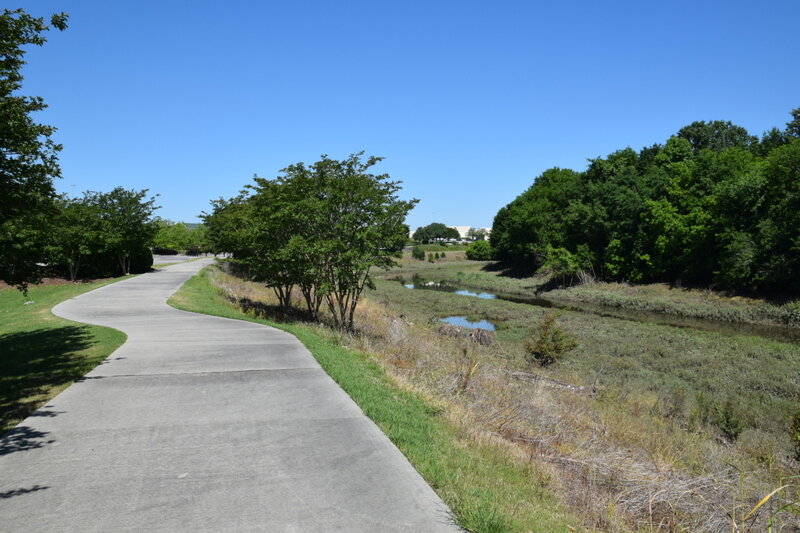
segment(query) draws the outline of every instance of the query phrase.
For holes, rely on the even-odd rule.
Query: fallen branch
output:
[[[510,372],[511,376],[523,381],[540,383],[547,387],[563,389],[569,390],[577,393],[586,394],[592,397],[596,397],[596,390],[595,386],[580,386],[571,384],[550,378],[527,372]]]

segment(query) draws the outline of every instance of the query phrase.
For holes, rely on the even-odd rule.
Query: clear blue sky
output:
[[[160,217],[194,222],[212,198],[232,196],[256,174],[273,178],[284,166],[298,161],[313,162],[324,152],[337,159],[361,150],[388,158],[377,168],[404,182],[403,196],[422,200],[407,220],[413,228],[438,220],[451,225],[490,226],[496,211],[529,186],[540,172],[554,166],[583,169],[587,160],[629,146],[636,149],[662,141],[693,120],[730,120],[757,134],[788,121],[790,110],[800,106],[800,1],[571,2],[301,1],[34,1],[17,4],[38,17],[65,10],[71,17],[68,31],[50,33],[47,45],[29,51],[23,93],[43,96],[50,107],[36,118],[58,127],[63,176],[57,188],[72,194],[121,186],[159,193]]]

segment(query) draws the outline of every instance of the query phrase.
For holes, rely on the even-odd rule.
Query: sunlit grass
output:
[[[49,311],[58,303],[117,280],[105,280],[100,282],[31,287],[27,298],[13,288],[0,289],[0,431],[8,430],[97,365],[125,341],[126,334],[110,328],[81,324],[57,317]]]

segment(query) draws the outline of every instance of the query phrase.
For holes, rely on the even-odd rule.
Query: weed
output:
[[[456,374],[457,378],[456,385],[456,390],[460,392],[465,392],[468,388],[479,367],[479,363],[473,351],[471,354],[466,347],[463,350],[463,355],[459,363],[459,366]]]
[[[790,437],[794,450],[794,459],[800,463],[800,408],[794,414],[792,418],[790,429]]]

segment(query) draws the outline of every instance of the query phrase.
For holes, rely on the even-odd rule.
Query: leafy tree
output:
[[[118,187],[107,193],[92,193],[88,194],[90,203],[100,212],[100,237],[103,243],[105,250],[115,257],[119,265],[121,274],[126,275],[131,273],[131,260],[138,251],[151,245],[157,231],[157,224],[152,218],[154,211],[159,208],[155,206],[155,197],[146,199],[148,190],[135,191]]]
[[[792,120],[786,124],[786,135],[790,137],[800,138],[800,108],[796,108],[791,111]]]
[[[468,245],[466,252],[466,256],[468,260],[486,261],[491,260],[493,255],[493,251],[491,246],[487,240],[478,240]]]
[[[733,147],[747,148],[757,143],[757,139],[749,134],[745,128],[733,124],[729,121],[697,121],[680,129],[677,136],[688,140],[694,150],[699,152],[704,149],[710,149],[714,151],[721,151],[726,148]]]
[[[488,233],[486,229],[480,228],[471,228],[467,231],[467,238],[474,241],[479,240],[485,240]]]
[[[456,229],[447,226],[442,223],[435,222],[430,225],[418,228],[413,235],[413,239],[418,242],[427,243],[437,240],[459,239],[460,235]]]
[[[100,213],[96,204],[90,201],[91,196],[78,199],[71,199],[62,195],[56,202],[57,210],[55,217],[51,220],[51,228],[49,232],[48,258],[52,263],[66,265],[70,281],[74,282],[81,267],[87,260],[91,261],[92,256],[97,256],[102,250],[101,234],[99,225]]]
[[[53,179],[61,176],[56,155],[62,147],[50,139],[56,128],[35,122],[31,116],[47,107],[42,98],[18,95],[23,79],[21,72],[24,63],[25,45],[42,45],[47,41],[42,34],[51,28],[40,18],[32,17],[21,9],[13,10],[4,9],[0,15],[0,279],[24,290],[28,283],[39,281],[40,273],[36,264],[42,260],[48,216],[52,213],[54,196]],[[67,29],[67,16],[62,13],[51,16],[50,25],[59,30]]]
[[[250,256],[252,247],[250,241],[251,237],[250,227],[251,219],[250,212],[249,195],[246,190],[239,195],[228,200],[221,198],[211,201],[212,209],[211,213],[204,212],[201,214],[206,230],[206,238],[209,246],[214,254],[229,254],[233,257],[241,259]]]
[[[417,260],[424,261],[425,259],[425,252],[422,246],[420,245],[416,245],[412,247],[411,254],[412,258]]]
[[[160,219],[156,221],[158,229],[154,239],[154,246],[164,250],[183,251],[198,250],[202,250],[206,248],[205,226],[190,228],[186,223],[180,222],[176,223],[168,220]]]
[[[580,270],[591,269],[599,278],[638,281],[685,281],[735,289],[779,288],[800,291],[800,191],[800,140],[793,136],[795,122],[800,123],[800,110],[795,110],[785,133],[773,128],[758,141],[743,129],[728,122],[694,122],[663,143],[636,152],[628,148],[590,161],[587,170],[581,173],[556,168],[545,171],[534,184],[496,214],[490,240],[497,258],[508,266],[531,272],[544,266],[564,284]]]
[[[396,197],[400,182],[390,181],[387,174],[375,175],[368,171],[383,158],[368,157],[364,161],[360,152],[340,161],[323,156],[321,160],[309,166],[299,162],[282,170],[283,175],[273,180],[259,178],[248,188],[253,194],[245,200],[249,210],[243,211],[246,223],[251,229],[243,233],[249,249],[240,254],[258,278],[274,288],[284,306],[291,305],[290,295],[293,286],[298,286],[303,294],[309,313],[315,316],[324,300],[336,327],[352,330],[356,307],[363,289],[373,285],[369,269],[391,267],[406,241],[408,229],[404,222],[406,215],[418,200],[402,201]]]

